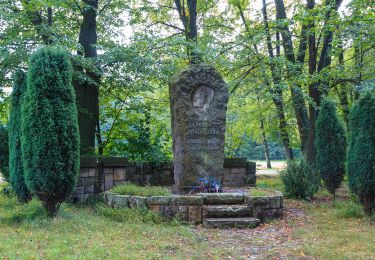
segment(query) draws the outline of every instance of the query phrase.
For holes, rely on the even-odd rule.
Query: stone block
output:
[[[87,168],[81,168],[80,171],[80,177],[84,178],[87,177],[88,177],[89,173],[89,169]]]
[[[181,221],[188,222],[189,221],[188,206],[178,206],[178,211],[177,215]]]
[[[171,199],[171,203],[173,203],[177,205],[202,205],[203,203],[203,198],[200,196],[173,196]]]
[[[113,174],[113,168],[111,167],[104,167],[103,169],[103,173],[106,174]]]
[[[253,187],[256,183],[256,175],[246,175],[245,183],[248,185],[253,185]]]
[[[129,202],[131,208],[147,208],[147,197],[137,196],[131,196]]]
[[[114,167],[114,172],[113,177],[114,181],[120,181],[125,180],[125,168],[123,167],[119,168],[121,167],[116,167],[115,169]]]
[[[193,224],[194,225],[202,223],[202,206],[197,206],[193,205],[195,206],[188,206],[189,221],[188,219],[189,224]]]
[[[148,197],[147,200],[148,205],[168,205],[170,203],[171,199],[171,197],[169,196],[150,196],[152,197]]]
[[[149,209],[160,214],[163,214],[163,206],[161,205],[155,204],[153,205],[149,205]]]
[[[87,194],[94,193],[94,185],[89,185],[91,186],[85,186],[84,189],[84,193]]]
[[[103,198],[105,203],[110,207],[112,207],[113,203],[113,200],[114,196],[118,195],[116,194],[108,191],[107,190],[104,194]]]
[[[225,168],[242,166],[242,167],[246,167],[247,163],[247,159],[245,158],[225,158],[224,161],[224,166]]]
[[[111,174],[105,174],[105,186],[104,184],[105,191],[110,190],[113,186],[113,175]]]
[[[89,177],[95,177],[96,175],[96,170],[97,172],[96,168],[89,168],[88,171],[89,171],[88,174]]]
[[[270,208],[269,197],[254,197],[253,200],[253,207],[255,208],[259,207],[264,208]]]
[[[224,178],[227,178],[231,176],[231,168],[224,168]]]
[[[239,174],[246,175],[246,168],[244,167],[233,167],[235,168],[231,168],[231,174]]]
[[[178,207],[174,204],[171,204],[163,206],[163,215],[168,218],[172,218],[175,217],[178,212]]]
[[[201,196],[203,199],[203,203],[206,204],[220,205],[228,204],[226,205],[233,204],[242,204],[244,201],[244,195],[241,193],[200,193],[196,196]]]
[[[127,195],[114,195],[112,199],[112,207],[115,208],[127,208],[129,207],[130,199],[131,197]]]
[[[271,197],[270,198],[270,208],[275,208],[273,209],[280,208],[281,208],[281,200],[280,196],[273,196]]]

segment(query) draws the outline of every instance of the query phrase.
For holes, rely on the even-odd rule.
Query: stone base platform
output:
[[[201,193],[193,196],[181,195],[143,197],[139,196],[121,195],[111,192],[105,192],[104,197],[105,203],[112,208],[147,208],[156,212],[168,218],[177,217],[184,222],[195,225],[203,224],[206,227],[215,227],[219,228],[234,227],[240,228],[257,226],[259,223],[274,219],[281,218],[283,214],[283,193],[277,193],[276,195],[256,197],[251,196],[246,193]]]

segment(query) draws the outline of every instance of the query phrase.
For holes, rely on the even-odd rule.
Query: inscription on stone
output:
[[[175,191],[180,192],[190,190],[193,185],[196,185],[199,178],[214,178],[220,181],[223,175],[224,146],[226,114],[228,97],[228,93],[227,86],[219,74],[213,67],[206,65],[191,65],[183,70],[172,79],[170,85],[170,91],[171,113],[173,142],[174,162]]]

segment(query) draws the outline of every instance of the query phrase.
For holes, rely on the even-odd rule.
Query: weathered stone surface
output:
[[[189,224],[195,225],[196,224],[202,223],[202,208],[201,206],[197,206],[193,205],[195,206],[188,206],[188,210],[189,220],[188,219]]]
[[[137,196],[131,196],[129,199],[129,204],[131,208],[147,208],[147,197]]]
[[[171,197],[169,196],[152,196],[147,198],[147,203],[150,205],[156,205],[154,204],[163,205],[168,205],[170,203],[171,199]]]
[[[170,85],[170,98],[173,142],[175,190],[179,192],[191,189],[191,187],[197,184],[199,178],[204,177],[208,179],[213,178],[221,180],[223,176],[225,126],[226,120],[226,116],[228,96],[228,90],[227,86],[220,75],[213,67],[206,65],[198,64],[188,66],[172,79]]]
[[[256,208],[256,207],[269,208],[270,206],[269,201],[269,197],[254,197],[253,200],[253,207]]]
[[[111,189],[112,188],[114,183],[113,182],[113,174],[105,174],[105,189],[106,191]]]
[[[177,205],[202,205],[203,203],[203,198],[199,196],[173,196],[171,200],[171,202]]]
[[[205,218],[203,224],[205,227],[210,228],[229,228],[233,227],[238,228],[254,228],[259,225],[260,221],[261,220],[254,218],[248,217],[246,218]]]
[[[88,177],[89,173],[89,169],[87,168],[81,168],[80,171],[80,177],[84,177],[82,178]]]
[[[209,205],[203,207],[203,216],[209,218],[216,217],[214,218],[235,217],[250,217],[251,215],[251,209],[249,206],[245,205]]]
[[[223,205],[240,204],[244,203],[244,195],[241,193],[201,193],[197,194],[197,196],[201,196],[203,198],[203,202],[205,205],[209,204],[218,205]]]
[[[130,196],[126,195],[114,195],[112,199],[112,207],[115,208],[128,208],[129,206],[130,200]]]
[[[116,167],[118,168],[114,168],[114,175],[113,180],[116,181],[121,181],[125,179],[125,167]]]
[[[281,206],[281,197],[279,196],[272,196],[274,197],[270,197],[270,207],[273,208],[280,208]]]

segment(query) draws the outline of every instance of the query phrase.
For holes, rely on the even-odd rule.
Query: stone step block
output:
[[[207,205],[203,207],[203,216],[209,218],[215,218],[234,217],[250,217],[252,213],[251,209],[249,206],[245,205]]]
[[[255,218],[247,217],[243,217],[241,218],[205,218],[203,222],[203,226],[207,228],[254,228],[258,226],[260,222],[260,220]]]
[[[196,196],[201,196],[203,199],[203,204],[208,205],[224,205],[243,204],[244,202],[244,195],[241,193],[200,193]]]

